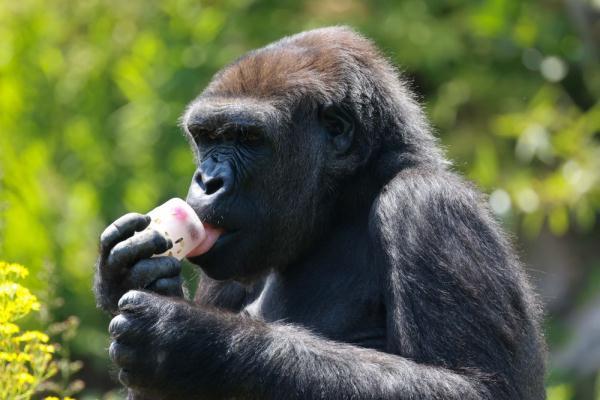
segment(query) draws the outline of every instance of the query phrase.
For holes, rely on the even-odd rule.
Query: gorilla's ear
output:
[[[321,110],[320,115],[321,122],[331,138],[332,144],[336,152],[341,155],[347,153],[351,146],[354,138],[355,124],[354,119],[350,111],[342,105],[334,104],[324,106]]]

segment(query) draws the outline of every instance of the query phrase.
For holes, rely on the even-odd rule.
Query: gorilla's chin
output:
[[[247,265],[251,263],[248,256],[251,252],[249,250],[253,247],[251,241],[240,231],[222,233],[212,247],[206,252],[200,255],[188,257],[188,261],[199,266],[209,278],[217,280],[222,280],[241,279],[246,278],[250,271],[247,271]],[[255,275],[255,272],[250,274]]]

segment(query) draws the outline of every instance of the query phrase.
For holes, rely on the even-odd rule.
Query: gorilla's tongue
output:
[[[210,249],[225,230],[214,226],[207,223],[203,223],[206,235],[205,239],[195,248],[186,256],[189,257],[195,257],[205,253],[210,250]]]

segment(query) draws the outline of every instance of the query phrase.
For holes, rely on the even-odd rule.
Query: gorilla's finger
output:
[[[123,312],[134,311],[139,308],[143,306],[147,302],[152,300],[149,297],[153,296],[149,293],[136,290],[131,290],[126,293],[119,299],[118,304],[119,311]]]
[[[136,213],[129,213],[120,217],[105,229],[100,236],[100,245],[102,253],[106,253],[119,242],[131,237],[136,231],[141,231],[147,227],[151,222],[151,218],[147,215]]]
[[[108,259],[108,264],[114,268],[118,266],[128,268],[141,259],[148,258],[155,254],[159,254],[167,250],[172,247],[172,241],[155,230],[142,231],[143,232],[117,244],[110,252]]]
[[[136,263],[131,269],[129,279],[132,287],[137,288],[146,288],[155,281],[161,278],[167,278],[174,277],[180,274],[181,270],[181,265],[180,261],[173,257],[156,257],[152,258],[144,259]]]
[[[147,289],[160,294],[168,296],[183,297],[182,279],[179,275],[174,277],[168,278],[162,278],[155,281],[147,287]]]
[[[112,319],[109,324],[108,330],[111,337],[116,339],[121,337],[126,334],[126,332],[130,331],[132,327],[131,321],[127,319],[124,315],[120,314]]]
[[[119,366],[125,368],[133,366],[136,358],[134,349],[117,341],[113,341],[110,345],[109,350],[109,356],[112,361]]]

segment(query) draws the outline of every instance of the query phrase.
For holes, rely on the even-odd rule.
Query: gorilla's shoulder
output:
[[[388,182],[384,186],[374,202],[372,213],[398,213],[413,212],[417,210],[430,207],[440,203],[448,205],[453,204],[461,204],[465,207],[475,209],[485,209],[485,198],[473,183],[466,180],[459,174],[444,168],[408,168],[399,172]],[[427,215],[432,218],[436,215]]]
[[[504,243],[504,238],[490,212],[485,197],[474,185],[455,172],[441,168],[429,169],[415,168],[402,170],[384,186],[372,205],[370,212],[370,235],[387,248],[429,248],[432,242],[451,240],[462,242],[461,247],[469,247],[468,242],[476,238],[490,242]]]

